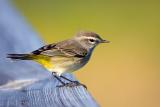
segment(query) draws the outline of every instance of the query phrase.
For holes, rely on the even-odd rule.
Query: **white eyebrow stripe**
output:
[[[90,37],[82,36],[83,37],[79,37],[79,39],[88,39],[99,40],[99,39],[94,37]]]

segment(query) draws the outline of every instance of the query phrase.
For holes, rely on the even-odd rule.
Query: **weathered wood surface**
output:
[[[96,102],[86,89],[81,86],[71,88],[69,87],[65,87],[57,88],[56,86],[60,83],[48,72],[39,65],[33,62],[29,61],[23,61],[13,62],[5,57],[7,53],[22,53],[29,52],[42,46],[42,43],[40,39],[37,35],[32,29],[29,25],[27,25],[25,21],[8,0],[1,0],[0,3],[0,107],[98,107],[98,104]],[[66,77],[75,80],[74,76],[70,74],[65,74]]]

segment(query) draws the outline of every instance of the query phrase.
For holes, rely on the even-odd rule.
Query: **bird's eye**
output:
[[[95,40],[93,39],[89,39],[90,42],[95,42]]]

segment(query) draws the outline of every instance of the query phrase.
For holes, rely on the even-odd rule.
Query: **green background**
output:
[[[93,31],[101,35],[105,39],[112,41],[110,44],[105,44],[98,46],[95,50],[89,63],[85,67],[74,73],[81,82],[86,84],[94,97],[98,101],[101,106],[106,107],[156,107],[160,106],[159,100],[160,98],[160,29],[160,2],[155,0],[14,0],[13,2],[22,14],[43,39],[47,43],[51,43],[59,41],[70,38],[78,31],[85,30]]]

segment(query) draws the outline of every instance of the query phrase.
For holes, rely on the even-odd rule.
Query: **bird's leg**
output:
[[[74,81],[73,81],[61,75],[60,77],[70,82],[76,82]],[[77,82],[78,82],[78,81],[77,80]]]
[[[83,87],[87,89],[86,85],[83,84],[77,81],[74,81],[67,78],[63,76],[59,76],[62,78],[70,82],[70,83],[65,84],[69,86],[70,86],[70,87],[82,85]]]
[[[56,72],[52,72],[52,74],[62,85],[63,86],[67,85],[66,84],[66,83],[61,80],[55,73]]]
[[[63,76],[59,76],[62,78],[70,82],[71,83],[66,83],[61,80],[56,74],[55,72],[52,72],[52,75],[60,82],[61,82],[62,85],[56,86],[58,87],[62,87],[66,86],[69,87],[80,86],[80,85],[87,89],[86,85],[82,84],[77,81],[74,81],[67,78]]]

